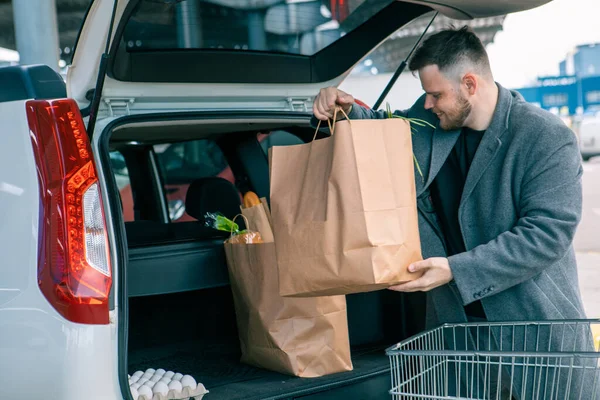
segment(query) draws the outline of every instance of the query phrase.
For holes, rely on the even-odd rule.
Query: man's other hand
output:
[[[448,283],[454,278],[447,258],[439,257],[435,257],[414,263],[409,266],[409,271],[414,272],[423,271],[423,275],[419,278],[413,281],[390,287],[388,289],[403,292],[428,291]]]

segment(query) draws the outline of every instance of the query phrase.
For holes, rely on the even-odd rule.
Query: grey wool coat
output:
[[[489,321],[514,321],[576,319],[585,318],[578,282],[575,254],[572,242],[582,211],[581,159],[575,135],[559,118],[524,101],[521,96],[498,85],[499,97],[491,124],[484,135],[470,167],[459,208],[460,227],[467,252],[448,257],[454,280],[427,293],[428,328],[447,322],[466,322],[463,306],[480,299]],[[438,128],[419,127],[412,137],[414,153],[420,165],[424,179],[415,171],[418,202],[419,226],[423,257],[447,257],[438,219],[429,194],[429,187],[452,150],[461,130],[445,131],[440,128],[437,115],[424,109],[424,95],[407,111],[396,111],[398,115],[426,120]],[[386,113],[354,105],[349,115],[350,119],[386,119]]]
[[[461,323],[467,321],[463,306],[480,299],[489,321],[541,321],[585,318],[578,282],[576,259],[572,243],[582,212],[581,159],[575,135],[559,118],[524,101],[521,96],[498,85],[499,97],[491,123],[483,136],[468,173],[459,207],[459,225],[467,252],[448,257],[454,279],[449,283],[427,292],[427,328],[433,328],[444,323]],[[570,398],[595,399],[600,392],[595,364],[596,358],[577,358],[574,362],[579,368],[569,376],[568,369],[552,367],[547,358],[515,358],[511,367],[503,366],[502,384],[491,382],[474,386],[464,378],[473,374],[466,365],[454,362],[448,371],[451,383],[446,394],[464,397],[515,399],[550,398]],[[407,111],[395,111],[398,115],[426,120],[438,128],[416,126],[418,130],[412,137],[414,154],[418,161],[424,178],[415,170],[420,235],[423,257],[447,257],[441,228],[429,192],[430,186],[457,141],[462,130],[445,131],[440,128],[437,115],[424,109],[424,95]],[[469,340],[458,343],[455,337],[445,337],[448,350],[510,350],[533,353],[566,349],[578,351],[593,351],[591,332],[587,325],[564,325],[552,330],[545,324],[509,329],[479,330],[480,335],[470,331]],[[387,113],[354,105],[349,119],[383,119]],[[525,361],[543,363],[548,367],[526,370],[513,364]],[[491,366],[489,371],[482,368],[477,377],[500,377],[498,366]],[[421,394],[432,395],[431,387]]]

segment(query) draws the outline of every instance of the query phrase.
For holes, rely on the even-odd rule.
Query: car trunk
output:
[[[424,307],[422,295],[407,295],[387,290],[346,296],[353,371],[316,378],[297,378],[240,363],[241,354],[234,308],[222,243],[225,238],[217,233],[209,235],[199,222],[165,224],[155,221],[122,222],[123,215],[113,215],[113,221],[125,226],[122,244],[127,246],[128,259],[121,270],[120,281],[126,282],[128,293],[127,343],[123,342],[121,348],[126,354],[128,374],[149,368],[170,370],[193,376],[205,385],[214,399],[256,399],[289,398],[347,389],[349,384],[353,389],[343,398],[388,398],[389,362],[385,354],[385,348],[424,328]],[[269,117],[265,114],[227,119],[225,115],[204,114],[186,122],[174,119],[158,123],[162,116],[155,116],[152,122],[147,117],[128,117],[102,133],[103,152],[114,142],[129,143],[144,137],[156,144],[166,140],[189,140],[200,131],[219,139],[221,143],[241,143],[239,137],[245,137],[244,128],[251,132],[294,124],[300,139],[310,138],[313,131],[308,126],[307,117]],[[107,185],[113,200],[119,197],[115,186]],[[106,176],[112,175],[109,163],[104,162],[102,167]],[[260,170],[260,165],[252,165],[255,171]],[[112,128],[116,133],[106,132]]]
[[[177,371],[191,375],[204,384],[210,392],[210,398],[221,399],[257,399],[286,398],[325,391],[380,376],[388,381],[389,362],[384,351],[385,347],[403,339],[402,299],[400,294],[385,291],[347,296],[348,313],[353,371],[316,378],[297,378],[240,363],[240,349],[230,286],[180,293],[133,298],[129,300],[130,311],[128,360],[130,373],[149,368]],[[388,398],[387,386],[378,386],[378,393],[371,393],[369,398]],[[415,318],[408,318],[411,328],[415,329],[419,324]]]

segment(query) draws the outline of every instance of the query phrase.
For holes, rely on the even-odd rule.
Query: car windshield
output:
[[[136,6],[125,28],[123,45],[128,52],[155,50],[196,49],[255,51],[294,54],[310,56],[331,44],[366,21],[392,2],[391,0],[380,1],[374,0],[357,0],[352,2],[345,0],[317,1],[241,0],[230,0],[208,1],[186,0],[179,2],[168,0],[141,0]]]

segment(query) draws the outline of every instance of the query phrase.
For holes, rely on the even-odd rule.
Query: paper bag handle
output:
[[[235,221],[238,217],[242,217],[245,221],[246,227],[246,229],[250,230],[248,218],[244,215],[240,213],[241,214],[237,214],[234,218],[233,216],[232,222],[236,222]],[[233,223],[230,232],[230,237],[233,237]]]
[[[332,136],[334,134],[335,126],[337,118],[337,114],[339,110],[350,123],[350,120],[346,112],[340,107],[335,107],[333,118],[333,125],[330,118],[329,120],[328,118],[327,122]],[[319,120],[312,142],[313,141],[315,140],[321,125],[322,120]]]

